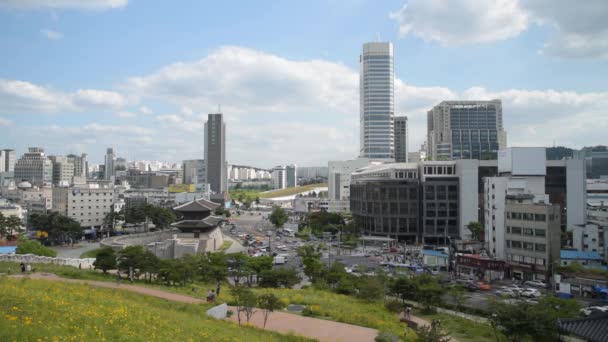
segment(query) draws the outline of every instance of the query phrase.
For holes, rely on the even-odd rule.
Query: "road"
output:
[[[79,258],[84,253],[94,249],[100,248],[100,244],[97,242],[80,242],[73,247],[61,246],[52,247],[57,253],[57,258]]]

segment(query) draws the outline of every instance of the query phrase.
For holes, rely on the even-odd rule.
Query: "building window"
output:
[[[535,245],[535,250],[539,252],[545,252],[546,248],[546,245],[545,244],[537,243]]]
[[[535,214],[534,217],[535,221],[544,222],[546,221],[546,215],[544,214]]]
[[[512,226],[511,231],[512,234],[521,235],[522,229],[521,227],[513,227]]]
[[[523,242],[523,248],[529,250],[534,250],[534,243],[528,242]]]
[[[543,237],[547,236],[545,234],[545,230],[543,229],[535,229],[535,236],[539,237]]]
[[[521,241],[515,241],[515,240],[511,242],[512,249],[513,248],[521,248],[522,246]]]
[[[545,265],[545,259],[539,258],[536,259],[536,264],[539,265]]]
[[[533,229],[529,228],[524,228],[523,231],[523,235],[530,236],[534,235],[533,234]]]

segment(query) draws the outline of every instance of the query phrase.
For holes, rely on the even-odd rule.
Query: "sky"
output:
[[[90,162],[102,163],[105,149],[112,146],[117,154],[128,159],[176,161],[204,158],[203,126],[208,113],[223,111],[226,124],[227,159],[230,163],[263,167],[293,163],[303,166],[324,166],[329,160],[356,159],[359,148],[359,55],[363,42],[386,40],[394,44],[396,114],[409,116],[409,151],[417,151],[426,137],[426,111],[443,100],[476,100],[501,99],[509,146],[544,146],[561,145],[575,148],[608,143],[608,1],[602,0],[376,0],[236,1],[72,0],[0,0],[0,148],[14,148],[20,156],[30,146],[42,146],[48,154],[88,153]]]

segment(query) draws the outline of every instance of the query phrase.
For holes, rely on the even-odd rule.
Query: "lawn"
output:
[[[415,315],[424,319],[430,322],[434,319],[438,319],[444,331],[456,339],[461,342],[475,342],[496,341],[496,336],[491,326],[474,322],[469,320],[445,314],[439,313],[429,315],[420,313],[417,309]],[[506,341],[506,339],[499,331],[498,333],[499,341]]]
[[[327,183],[320,183],[318,184],[312,184],[304,186],[300,186],[289,188],[264,192],[259,194],[259,198],[271,198],[287,196],[309,191],[315,189],[313,188],[328,187]]]
[[[206,316],[204,306],[177,303],[123,291],[97,288],[83,285],[52,281],[8,278],[4,277],[0,282],[0,341],[7,341],[212,341],[310,341],[301,337],[283,335],[251,327],[241,327],[229,322],[213,319]]]

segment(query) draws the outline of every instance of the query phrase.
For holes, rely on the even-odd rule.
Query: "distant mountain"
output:
[[[561,160],[565,158],[571,158],[573,155],[573,149],[561,146],[556,146],[558,147],[550,147],[546,148],[546,154],[547,160]]]

